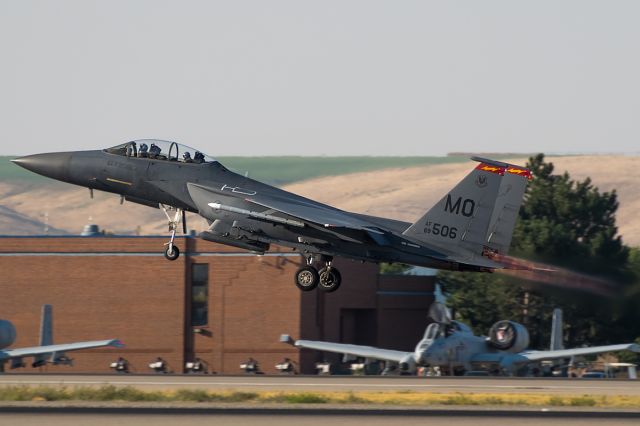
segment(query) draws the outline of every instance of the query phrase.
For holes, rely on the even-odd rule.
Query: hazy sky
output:
[[[325,1],[131,1],[54,1],[0,0],[0,143],[4,154],[100,148],[139,138],[152,137],[176,140],[215,155],[441,155],[451,151],[640,152],[640,1],[475,1]]]

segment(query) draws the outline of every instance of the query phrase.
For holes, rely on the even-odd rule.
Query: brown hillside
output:
[[[49,234],[59,234],[56,229],[64,230],[70,234],[80,234],[85,224],[96,223],[105,231],[116,234],[167,234],[166,220],[163,211],[127,202],[120,206],[120,199],[117,195],[94,191],[94,199],[90,198],[88,189],[55,182],[50,184],[40,185],[0,184],[0,193],[2,199],[0,205],[12,211],[41,222],[46,213],[51,229]],[[33,227],[26,233],[19,219],[6,216],[0,209],[0,234],[9,235],[42,234],[45,226]],[[188,220],[189,227],[200,231],[206,222],[196,215],[189,215]]]
[[[473,166],[472,162],[463,164],[452,164],[402,169],[391,169],[316,179],[289,185],[284,188],[289,191],[330,204],[341,209],[413,222],[468,173]],[[608,156],[549,157],[556,167],[556,173],[568,171],[573,179],[580,180],[590,176],[595,185],[602,191],[617,190],[620,204],[617,219],[619,231],[627,245],[640,246],[640,219],[637,213],[640,209],[640,157]],[[524,165],[527,159],[511,159],[512,163]]]

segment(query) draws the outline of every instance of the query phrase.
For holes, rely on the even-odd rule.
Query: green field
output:
[[[460,156],[440,157],[307,157],[282,156],[284,157],[218,157],[219,161],[227,167],[236,172],[242,174],[248,173],[249,177],[273,184],[281,185],[302,180],[325,176],[329,176],[384,169],[448,163],[455,163],[468,161],[467,157]],[[23,169],[11,163],[9,160],[16,157],[0,157],[0,181],[26,181],[30,182],[45,181],[46,179]]]
[[[10,162],[11,159],[16,158],[13,156],[10,157],[6,156],[0,156],[0,182],[4,182],[8,181],[15,182],[13,181],[35,182],[40,181],[44,182],[46,178],[40,176],[30,172]]]
[[[300,157],[289,156],[285,157],[218,157],[220,162],[237,173],[245,174],[247,172],[251,178],[279,185],[318,177],[342,175],[352,173],[394,168],[450,163],[455,163],[467,161],[467,157],[318,157]]]

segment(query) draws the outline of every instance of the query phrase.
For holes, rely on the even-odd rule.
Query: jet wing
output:
[[[570,349],[543,351],[526,351],[518,353],[506,353],[502,352],[480,353],[471,357],[471,362],[500,363],[506,360],[510,363],[519,364],[530,362],[563,358],[569,358],[575,356],[595,354],[625,350],[629,350],[635,352],[640,352],[640,345],[631,343],[632,344],[621,344]]]
[[[623,344],[600,346],[580,348],[548,351],[532,351],[522,352],[517,355],[524,357],[530,361],[535,361],[559,358],[569,358],[573,356],[596,354],[601,353],[617,351],[628,350],[635,352],[640,352],[640,345],[631,343],[629,344]]]
[[[241,198],[245,201],[270,210],[284,214],[311,224],[319,225],[325,228],[344,228],[369,232],[377,234],[386,233],[374,224],[342,210],[336,209],[293,194],[287,194],[288,198],[283,195],[262,195],[250,190],[235,188],[226,188],[226,186],[221,189],[188,182],[187,186],[190,194],[196,203],[205,195],[203,191],[216,194]],[[208,204],[215,200],[214,196],[203,205]]]
[[[407,357],[411,353],[399,351],[383,349],[373,347],[339,343],[305,340],[298,340],[292,343],[296,347],[311,349],[328,352],[343,354],[366,358],[397,362],[400,362]],[[289,337],[285,335],[281,337],[281,341],[286,341]]]
[[[4,350],[0,350],[0,360],[49,354],[66,352],[84,349],[89,349],[107,346],[117,347],[121,347],[125,346],[117,339],[113,339],[111,340],[89,341],[64,344],[60,344],[40,346]]]
[[[374,225],[351,215],[344,211],[283,201],[275,199],[261,200],[256,200],[249,196],[246,201],[298,218],[304,221],[321,225],[327,228],[345,228],[373,232],[379,234],[384,234],[384,232]]]

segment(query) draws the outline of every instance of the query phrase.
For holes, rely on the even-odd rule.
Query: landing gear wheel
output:
[[[341,275],[337,269],[333,267],[325,267],[319,271],[319,280],[318,287],[326,292],[333,292],[337,290],[340,286],[342,280]]]
[[[310,291],[316,288],[320,280],[318,272],[314,267],[310,266],[305,266],[297,271],[295,275],[295,281],[296,285],[300,290],[305,291]]]
[[[174,245],[167,245],[164,251],[164,254],[165,258],[171,261],[178,259],[179,255],[180,255],[180,251],[178,247]]]

